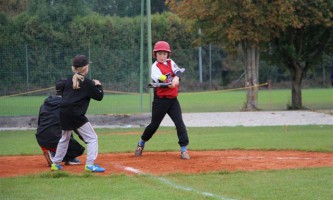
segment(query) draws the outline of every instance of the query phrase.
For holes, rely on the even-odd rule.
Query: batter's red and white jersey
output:
[[[162,63],[155,61],[152,66],[151,71],[151,77],[154,83],[162,82],[158,79],[163,75],[167,76],[166,77],[166,80],[163,82],[167,83],[172,82],[173,78],[174,78],[175,74],[181,74],[181,70],[180,69],[174,61],[170,59],[166,59],[168,60],[164,63]],[[178,86],[174,88],[156,88],[155,94],[159,97],[162,98],[174,98],[178,96]]]

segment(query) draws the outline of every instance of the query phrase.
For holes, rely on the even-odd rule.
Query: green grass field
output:
[[[179,93],[179,99],[183,112],[215,112],[240,111],[244,104],[246,96],[244,91],[232,91],[223,90],[219,91],[212,91],[192,93]],[[87,114],[133,114],[143,112],[143,113],[150,112],[150,99],[149,94],[143,94],[141,102],[140,94],[110,94],[106,93],[105,97],[101,102],[91,101]],[[7,116],[38,115],[39,107],[47,96],[47,95],[43,96],[26,96],[0,97],[0,103],[1,107],[0,112],[0,116]],[[273,110],[277,111],[286,110],[291,101],[291,90],[259,90],[258,107],[263,110]],[[303,106],[309,109],[318,110],[333,109],[333,89],[329,88],[324,89],[303,89],[302,92]]]
[[[97,175],[83,173],[76,176],[65,172],[53,173],[48,172],[34,175],[11,178],[0,178],[0,199],[126,199],[130,200],[145,199],[192,199],[199,200],[203,199],[244,200],[276,200],[308,200],[316,199],[329,200],[333,195],[333,167],[329,167],[247,172],[243,171],[231,172],[225,171],[187,175],[181,174],[171,174],[163,176],[151,175],[134,175],[114,174],[102,177]],[[223,150],[232,149],[285,150],[297,150],[306,151],[333,152],[333,125],[323,126],[301,126],[245,127],[188,128],[190,141],[189,150]],[[95,129],[99,136],[99,153],[122,152],[132,152],[144,128],[130,128],[128,129]],[[25,131],[0,131],[0,156],[11,155],[40,155],[41,153],[35,139],[33,130]],[[177,140],[174,128],[161,127],[153,138],[146,144],[150,151],[179,151]],[[133,134],[120,134],[129,131]]]
[[[225,171],[187,175],[183,174],[171,174],[163,176],[151,175],[134,175],[114,174],[104,177],[85,173],[74,175],[65,172],[49,173],[51,172],[12,178],[0,178],[0,199],[122,199],[126,200],[151,199],[181,200],[186,199],[200,200],[204,199],[241,200],[311,200],[316,199],[327,200],[333,197],[333,166],[331,167],[312,168],[247,172],[243,171],[231,172]],[[327,125],[325,126],[303,126],[245,127],[188,128],[190,140],[189,150],[226,150],[231,149],[256,150],[297,150],[304,151],[333,152],[333,126]],[[245,91],[209,91],[197,93],[180,93],[179,99],[181,103],[183,112],[214,112],[239,111],[243,106],[245,99]],[[144,94],[142,98],[142,108],[140,101],[141,97],[136,94],[107,94],[102,102],[92,101],[87,114],[131,114],[150,111],[149,94]],[[126,152],[132,152],[144,128],[131,128],[129,129],[95,129],[99,136],[99,153]],[[19,155],[42,155],[35,139],[34,130],[25,131],[0,131],[0,156]],[[47,96],[30,96],[0,97],[0,116],[38,115],[39,107]],[[286,110],[291,98],[291,90],[261,90],[259,94],[258,105],[262,110]],[[333,109],[333,89],[302,89],[304,106],[312,110]],[[150,151],[180,151],[176,143],[177,139],[174,128],[161,127],[156,134],[147,145]],[[129,132],[138,134],[119,134],[123,132]],[[26,163],[22,163],[23,168]]]
[[[273,150],[297,150],[306,151],[333,152],[333,125],[327,125],[323,126],[290,126],[286,127],[282,126],[254,127],[213,127],[209,128],[187,127],[190,139],[190,144],[189,148],[193,150],[214,150],[237,149],[250,149]],[[118,129],[96,129],[99,136],[99,153],[122,152],[132,152],[144,128],[122,128]],[[0,131],[0,156],[11,155],[32,155],[41,154],[34,135],[35,130],[19,130],[17,131]],[[155,135],[147,145],[149,145],[149,151],[178,151],[180,146],[176,143],[177,137],[175,133],[175,128],[169,127],[160,127]],[[131,134],[120,134],[123,132],[131,132]]]
[[[77,176],[64,173],[54,176],[50,173],[27,177],[7,178],[0,179],[0,195],[1,199],[102,199],[114,199],[129,200],[148,199],[181,200],[187,199],[196,200],[212,200],[216,199],[223,200],[297,200],[330,200],[333,194],[332,189],[332,168],[320,168],[318,169],[303,169],[293,170],[271,171],[244,172],[228,173],[214,173],[190,175],[175,174],[162,177],[141,175],[137,176],[115,175],[111,175],[107,177],[101,177],[85,175]]]

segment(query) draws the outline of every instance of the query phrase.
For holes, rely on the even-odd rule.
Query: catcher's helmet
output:
[[[164,51],[168,52],[168,58],[170,58],[171,53],[170,46],[167,42],[163,41],[159,41],[154,45],[153,54],[154,58],[156,58],[156,52],[160,51]]]
[[[60,95],[61,97],[63,94],[63,93],[66,83],[67,80],[65,79],[60,79],[56,81],[56,95]]]

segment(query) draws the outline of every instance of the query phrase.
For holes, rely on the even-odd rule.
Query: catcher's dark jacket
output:
[[[60,109],[60,117],[61,125],[63,130],[73,130],[78,128],[85,124],[88,120],[85,115],[89,105],[91,98],[98,101],[102,101],[104,95],[103,90],[101,85],[95,85],[93,81],[86,77],[85,77],[84,81],[80,81],[80,89],[73,89],[72,76],[67,79],[65,88],[63,94],[63,98],[61,102]]]
[[[38,119],[38,126],[36,136],[37,141],[40,146],[51,148],[56,148],[59,140],[61,137],[61,133],[62,129],[60,124],[59,113],[59,109],[60,103],[62,99],[61,96],[49,96],[44,102],[42,106],[40,107]]]

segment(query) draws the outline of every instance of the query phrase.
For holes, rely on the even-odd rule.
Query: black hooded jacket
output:
[[[40,107],[38,121],[38,126],[36,136],[37,142],[38,142],[40,146],[42,146],[50,148],[56,148],[59,141],[62,135],[62,129],[60,124],[59,109],[62,98],[61,96],[49,96]]]

